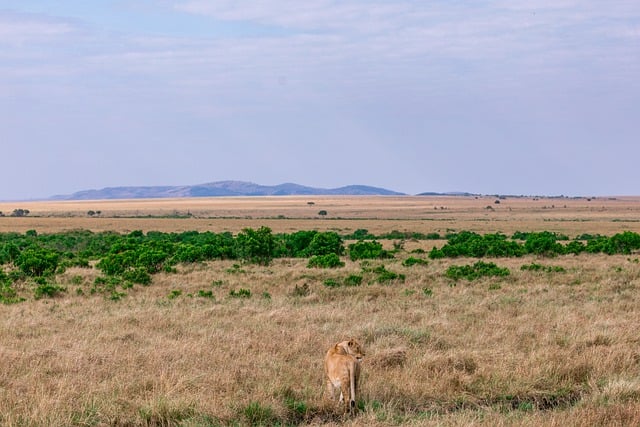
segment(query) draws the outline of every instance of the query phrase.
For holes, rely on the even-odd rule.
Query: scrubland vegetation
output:
[[[576,235],[540,229],[506,233],[500,230],[490,232],[411,230],[409,221],[405,230],[293,230],[275,233],[268,227],[247,227],[236,232],[76,231],[45,233],[35,230],[0,234],[0,356],[0,424],[12,426],[71,425],[209,426],[214,425],[640,425],[640,340],[639,335],[640,235],[623,229],[608,234],[586,222]],[[322,357],[330,344],[354,336],[366,349],[357,416],[347,419],[323,399]]]

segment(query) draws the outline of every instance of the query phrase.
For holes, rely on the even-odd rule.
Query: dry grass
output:
[[[453,283],[443,275],[448,266],[476,262],[471,259],[429,261],[429,265],[401,266],[408,253],[400,253],[395,260],[384,260],[386,268],[406,275],[405,283],[377,284],[359,264],[346,260],[346,267],[335,270],[306,269],[306,260],[277,260],[269,267],[246,265],[236,268],[228,261],[180,267],[177,274],[157,274],[149,287],[136,286],[119,302],[75,292],[89,288],[97,271],[73,268],[57,279],[69,288],[65,296],[0,307],[0,424],[9,426],[86,425],[270,425],[276,422],[333,425],[504,425],[547,426],[640,425],[640,309],[640,265],[636,256],[579,255],[550,259],[530,258],[491,260],[511,270],[510,277]],[[343,419],[322,401],[322,359],[328,346],[351,335],[359,338],[367,350],[362,379],[361,412],[353,419]],[[629,229],[616,220],[599,229],[597,221],[578,221],[577,232],[604,233]],[[350,274],[364,274],[363,286],[331,288],[322,285],[326,278],[343,278]],[[520,266],[533,262],[565,268],[565,273],[521,271]],[[495,232],[526,228],[527,220],[491,222]],[[413,227],[429,221],[397,218],[399,229],[424,231]],[[284,228],[332,221],[274,220]],[[230,290],[250,289],[251,298],[231,298]],[[82,228],[81,218],[69,218],[65,227]],[[433,245],[427,241],[406,243],[408,249]],[[452,216],[456,228],[463,229],[464,221]],[[547,222],[539,222],[535,230],[548,230]],[[368,228],[358,221],[350,220],[353,228]],[[398,225],[379,220],[381,229]],[[199,296],[199,291],[212,291],[213,298]],[[3,218],[16,224],[28,218]],[[309,292],[294,291],[306,285]]]
[[[545,230],[575,235],[585,232],[598,232],[602,234],[613,234],[621,229],[640,232],[640,197],[599,198],[595,199],[543,198],[510,198],[499,200],[494,197],[434,197],[392,196],[364,197],[291,196],[287,197],[240,197],[173,199],[43,202],[0,202],[0,212],[8,215],[15,209],[29,209],[30,216],[22,218],[0,217],[0,232],[35,230],[42,232],[54,232],[72,229],[86,229],[95,231],[112,230],[175,231],[202,230],[239,232],[244,227],[268,226],[275,232],[289,232],[302,229],[335,230],[349,232],[363,227],[376,234],[393,230],[428,233],[432,232],[445,233],[449,230],[465,230],[486,233],[498,231],[509,234],[515,231]],[[90,210],[102,212],[99,216],[87,217]],[[328,212],[325,218],[318,215],[320,209]]]

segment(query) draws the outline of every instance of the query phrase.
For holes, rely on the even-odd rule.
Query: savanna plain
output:
[[[515,233],[547,232],[567,238],[558,244],[627,232],[640,233],[640,198],[410,197],[306,197],[242,198],[0,203],[0,234],[21,237],[85,231],[142,237],[151,233],[229,233],[235,237],[247,230],[269,230],[274,236],[305,231],[332,232],[342,237],[345,249],[334,267],[311,266],[309,257],[277,257],[259,262],[231,258],[179,263],[152,273],[148,284],[121,283],[109,292],[95,292],[97,284],[109,283],[94,259],[87,265],[69,265],[42,279],[18,275],[19,266],[9,261],[0,266],[15,299],[0,306],[0,426],[175,426],[260,425],[617,426],[640,425],[640,253],[525,253],[514,256],[428,256],[458,233],[501,234],[510,242]],[[347,416],[324,398],[323,358],[328,346],[354,336],[365,348],[356,415]],[[360,240],[381,243],[384,256],[354,260],[349,251]],[[457,276],[449,272],[472,270],[474,266],[492,266],[498,274]],[[10,216],[15,209],[28,210],[28,216]]]

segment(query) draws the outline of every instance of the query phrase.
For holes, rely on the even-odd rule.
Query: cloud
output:
[[[135,146],[135,159],[149,158],[146,173],[167,174],[173,160],[181,157],[184,170],[173,168],[176,180],[187,183],[201,180],[177,174],[191,172],[190,162],[221,158],[226,174],[274,173],[259,167],[267,155],[285,159],[292,164],[310,152],[319,165],[334,161],[332,153],[345,152],[338,169],[347,171],[364,152],[371,171],[382,170],[391,158],[409,183],[428,172],[424,165],[431,158],[444,159],[430,178],[443,179],[454,164],[446,160],[469,152],[469,168],[484,155],[511,159],[505,163],[520,165],[519,153],[548,153],[550,145],[578,141],[591,149],[613,129],[620,129],[618,141],[632,141],[638,96],[640,12],[636,1],[506,0],[461,1],[361,0],[235,0],[130,0],[122,20],[117,7],[104,17],[105,7],[95,9],[88,2],[70,16],[0,11],[0,126],[16,151],[36,141],[52,141],[49,150],[41,150],[41,165],[53,159],[61,146],[81,153],[86,142],[85,158],[112,156],[115,170],[121,159],[117,152]],[[252,158],[252,171],[234,171],[237,166],[230,159],[244,155]],[[285,161],[273,167],[285,175],[291,170]],[[171,153],[158,169],[156,157],[163,151]],[[321,185],[327,171],[319,171],[313,180]],[[587,149],[580,159],[588,163]],[[468,189],[461,180],[456,189]],[[203,166],[203,176],[212,170]]]
[[[22,45],[28,43],[50,43],[72,34],[79,30],[69,21],[61,19],[32,14],[24,14],[4,11],[0,11],[0,44],[9,45]]]
[[[178,3],[174,6],[179,10],[191,13],[206,15],[220,20],[241,21],[249,21],[267,25],[280,26],[293,29],[313,31],[318,30],[342,29],[356,32],[379,31],[394,25],[394,18],[410,12],[410,8],[408,4],[402,2],[366,1],[353,1],[319,0],[305,1],[287,0],[279,1],[259,0],[241,3],[229,0],[213,1],[192,0]]]

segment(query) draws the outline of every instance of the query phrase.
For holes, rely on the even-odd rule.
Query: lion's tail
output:
[[[356,392],[355,371],[356,368],[354,364],[350,370],[350,411],[354,413],[356,405],[355,396]]]

